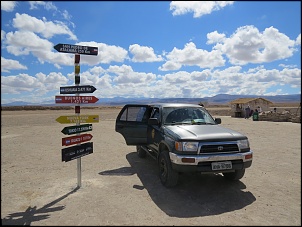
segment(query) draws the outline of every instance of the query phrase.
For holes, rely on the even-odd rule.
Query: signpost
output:
[[[86,143],[70,147],[62,149],[62,161],[63,161],[67,162],[72,160],[75,159],[82,157],[89,154],[93,153],[93,142],[89,142],[87,143]]]
[[[92,93],[97,89],[93,86],[89,85],[86,85],[82,86],[74,86],[60,87],[60,94],[67,94],[84,93]]]
[[[93,136],[90,134],[80,134],[82,135],[74,136],[73,136],[62,138],[62,146],[68,146],[80,143],[89,141],[91,140]]]
[[[64,104],[68,103],[73,104],[83,104],[94,103],[98,101],[99,99],[94,96],[55,96],[55,103],[58,104],[62,103]]]
[[[62,44],[58,44],[54,46],[54,50],[55,48],[58,52],[69,53],[76,54],[93,55],[98,55],[98,47],[82,46],[78,45]]]
[[[64,127],[62,131],[61,132],[66,135],[69,135],[83,132],[92,131],[92,124],[84,124],[82,125],[72,126],[68,127]]]
[[[85,142],[91,140],[92,135],[88,134],[84,134],[80,135],[81,131],[82,132],[92,131],[92,124],[88,124],[80,125],[80,123],[90,123],[99,122],[99,115],[84,115],[80,116],[80,106],[76,104],[75,109],[75,116],[61,116],[55,120],[61,123],[76,123],[76,126],[66,127],[61,131],[64,135],[78,134],[74,136],[62,138],[62,146],[66,146],[74,144],[78,145],[68,148],[62,149],[62,161],[67,162],[74,159],[77,159],[77,171],[78,187],[82,186],[81,185],[81,157],[89,154],[93,153],[93,143],[91,142],[81,144],[81,142]],[[94,103],[98,101],[98,98],[91,96],[79,96],[80,93],[92,93],[97,89],[90,85],[83,86],[79,86],[80,82],[80,64],[80,54],[91,55],[98,55],[98,47],[82,46],[78,45],[62,44],[61,43],[54,46],[54,47],[58,52],[69,53],[75,54],[74,62],[75,70],[75,86],[60,87],[60,94],[75,94],[75,96],[55,96],[55,103],[60,103],[83,104]]]
[[[80,123],[94,123],[99,122],[99,115],[71,115],[69,116],[61,116],[56,119],[56,121],[62,124]]]

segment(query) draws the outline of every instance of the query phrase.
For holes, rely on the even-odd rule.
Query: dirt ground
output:
[[[92,135],[93,153],[69,162],[62,162],[61,149],[66,148],[61,145],[61,139],[66,136],[60,132],[63,128],[72,125],[59,123],[54,120],[62,115],[74,115],[74,110],[1,111],[1,213],[2,225],[31,225],[35,226],[68,225],[78,226],[87,225],[153,225],[198,226],[211,225],[215,226],[246,225],[276,226],[280,225],[301,226],[301,123],[256,121],[221,116],[223,126],[239,131],[248,136],[254,155],[253,163],[240,182],[230,183],[220,175],[199,174],[181,175],[179,185],[171,189],[164,188],[159,181],[156,163],[152,158],[139,159],[134,146],[127,146],[122,136],[114,131],[116,117],[120,109],[109,108],[107,109],[83,109],[80,114],[99,114],[100,123],[93,123]],[[81,162],[81,176],[78,176],[77,164]]]

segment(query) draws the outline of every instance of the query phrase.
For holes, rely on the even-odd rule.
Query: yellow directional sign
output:
[[[80,116],[75,115],[71,115],[69,116],[61,116],[56,119],[56,121],[62,124],[82,123],[95,123],[99,122],[99,116],[97,115],[78,115]]]

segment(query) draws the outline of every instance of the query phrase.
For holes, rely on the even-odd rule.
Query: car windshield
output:
[[[163,110],[163,123],[166,125],[187,124],[216,124],[214,120],[210,114],[207,111],[200,107],[164,107]]]

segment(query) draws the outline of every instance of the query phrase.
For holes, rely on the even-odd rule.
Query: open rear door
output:
[[[129,104],[124,106],[118,115],[116,119],[115,131],[119,133],[123,136],[125,140],[127,145],[146,145],[147,143],[147,121],[150,115],[150,106],[146,105],[141,105]]]

